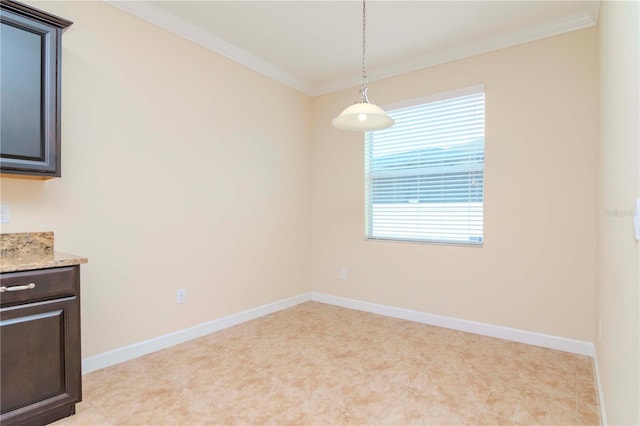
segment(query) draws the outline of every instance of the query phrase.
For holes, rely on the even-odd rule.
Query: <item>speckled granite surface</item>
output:
[[[14,233],[0,234],[0,273],[30,270],[75,265],[87,263],[87,259],[83,257],[54,251],[54,236],[53,232],[36,232],[32,233]]]

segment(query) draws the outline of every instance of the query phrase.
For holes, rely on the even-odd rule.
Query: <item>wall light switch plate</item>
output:
[[[601,341],[602,339],[602,320],[599,320],[598,323],[598,341]]]
[[[635,201],[634,218],[634,231],[635,239],[640,241],[640,199],[636,199]]]
[[[0,223],[10,223],[10,206],[5,204],[4,205],[0,205]]]
[[[342,280],[346,280],[348,277],[348,272],[347,268],[342,267],[339,271],[339,278]]]

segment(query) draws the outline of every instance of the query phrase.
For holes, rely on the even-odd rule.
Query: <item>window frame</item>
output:
[[[484,99],[483,116],[482,149],[482,162],[476,171],[482,172],[482,199],[481,204],[482,232],[480,241],[459,241],[444,239],[407,238],[398,236],[390,237],[373,236],[372,209],[374,203],[369,199],[374,197],[373,190],[369,188],[370,183],[369,160],[369,155],[366,151],[364,156],[365,164],[364,182],[365,190],[365,240],[402,243],[437,245],[445,245],[480,248],[484,247],[485,239],[485,190],[484,181],[486,142],[486,95],[484,83],[462,88],[388,104],[381,106],[385,111],[389,112],[394,110],[407,108],[470,95],[483,94]],[[368,138],[369,131],[364,133],[365,151],[371,147]],[[423,176],[414,172],[406,175],[418,177]],[[472,168],[465,168],[464,171],[470,171]],[[389,175],[400,175],[396,172]]]

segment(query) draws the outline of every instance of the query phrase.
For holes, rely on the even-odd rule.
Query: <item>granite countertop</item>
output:
[[[0,273],[21,271],[68,266],[77,265],[87,263],[88,259],[83,257],[54,251],[54,236],[53,232],[35,232],[33,233],[14,233],[0,234]]]

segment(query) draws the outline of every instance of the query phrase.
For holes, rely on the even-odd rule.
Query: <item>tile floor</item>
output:
[[[77,406],[77,414],[55,423],[61,425],[165,425],[260,424],[333,425],[356,424],[404,425],[417,424],[484,425],[599,425],[600,421],[591,358],[587,357],[380,316],[314,302],[310,302],[149,355],[85,375],[83,379],[84,401]]]

